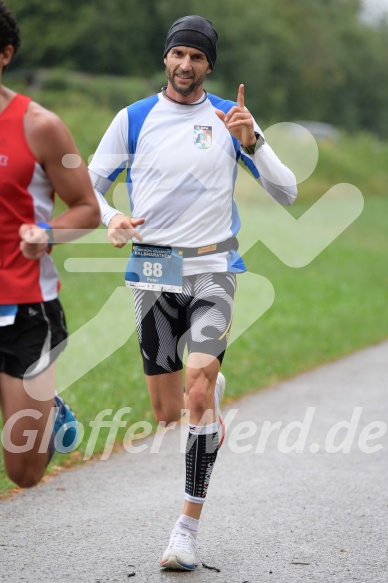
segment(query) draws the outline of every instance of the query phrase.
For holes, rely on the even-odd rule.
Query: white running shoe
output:
[[[196,540],[189,532],[175,528],[171,534],[169,544],[164,553],[160,564],[162,568],[164,568],[187,571],[191,571],[195,569],[197,562],[196,560],[197,544]]]
[[[220,403],[223,397],[225,391],[225,387],[226,383],[224,375],[219,371],[218,375],[215,388],[215,415],[218,420],[219,424],[219,449],[222,446],[225,436],[226,431],[225,426],[220,410]]]

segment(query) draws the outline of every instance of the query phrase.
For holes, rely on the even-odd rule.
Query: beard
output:
[[[204,74],[199,77],[194,77],[189,85],[184,87],[180,87],[175,80],[175,76],[177,73],[177,71],[174,72],[166,66],[165,72],[169,82],[175,91],[181,95],[184,96],[188,95],[192,93],[200,86],[204,83],[207,74]],[[179,71],[179,69],[177,74],[181,74]]]

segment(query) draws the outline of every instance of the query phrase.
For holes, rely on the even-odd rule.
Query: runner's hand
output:
[[[218,117],[224,124],[226,128],[231,134],[235,138],[242,144],[245,146],[250,146],[256,143],[256,137],[254,131],[254,124],[253,119],[249,111],[244,107],[244,85],[242,84],[238,88],[237,104],[231,108],[227,114],[220,110],[215,110],[215,112]]]
[[[20,247],[23,256],[28,259],[39,260],[48,250],[49,237],[44,229],[34,224],[22,224],[19,229],[19,235],[21,240]]]
[[[134,237],[140,241],[143,239],[140,234],[136,229],[136,227],[143,224],[145,220],[143,218],[139,219],[135,219],[130,217],[119,214],[116,214],[109,223],[108,228],[108,238],[114,247],[121,248],[125,246],[127,242]]]

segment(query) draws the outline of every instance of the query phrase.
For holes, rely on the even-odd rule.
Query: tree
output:
[[[350,129],[363,128],[388,136],[387,104],[388,99],[388,24],[383,22],[378,26],[368,27],[360,18],[360,0],[251,0],[224,0],[220,3],[206,0],[185,0],[184,8],[175,0],[102,0],[44,0],[7,0],[18,19],[22,35],[22,48],[14,63],[14,69],[29,69],[37,67],[54,67],[89,72],[150,78],[163,72],[162,54],[167,31],[173,20],[184,14],[201,14],[212,21],[219,33],[219,56],[211,78],[225,89],[225,96],[235,100],[238,86],[242,81],[246,87],[246,103],[260,122],[300,119],[315,119],[334,123]]]

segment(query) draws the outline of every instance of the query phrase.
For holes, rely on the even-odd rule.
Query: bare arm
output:
[[[63,122],[54,114],[34,103],[30,103],[25,119],[25,132],[27,141],[33,153],[45,171],[55,191],[68,208],[56,218],[49,221],[54,233],[54,241],[59,243],[70,241],[97,227],[99,223],[99,207],[90,180],[86,166],[79,154],[69,130]],[[47,242],[47,236],[45,232],[34,225],[22,225],[20,231],[22,251],[27,257],[37,259],[42,256],[45,251]],[[42,244],[36,244],[40,239]]]

